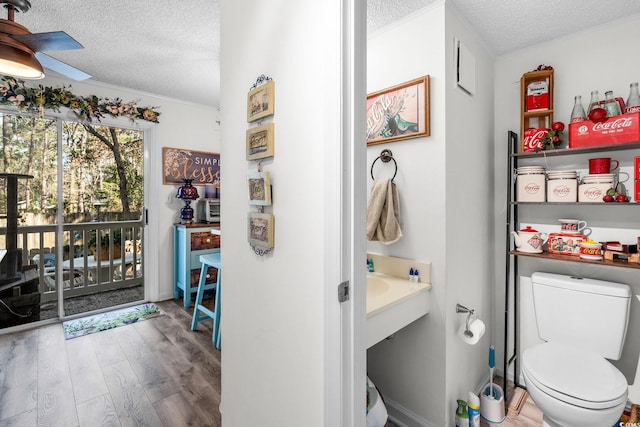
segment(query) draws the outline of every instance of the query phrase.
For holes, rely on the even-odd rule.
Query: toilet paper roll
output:
[[[475,318],[470,322],[469,329],[474,336],[469,336],[465,335],[466,327],[466,323],[462,325],[458,332],[458,334],[463,341],[469,345],[473,345],[477,344],[485,332],[485,326],[484,322],[479,319]]]

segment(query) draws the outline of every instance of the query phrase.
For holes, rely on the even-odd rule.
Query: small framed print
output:
[[[274,114],[274,100],[275,84],[273,80],[267,80],[265,83],[250,90],[247,97],[247,121],[252,122],[262,118],[270,116]]]
[[[250,205],[265,206],[271,206],[271,189],[269,172],[254,172],[247,175],[249,202]]]
[[[274,123],[270,123],[252,128],[246,131],[246,160],[255,160],[274,156]]]
[[[269,249],[274,247],[274,218],[273,214],[269,214],[256,212],[250,212],[248,215],[248,222],[247,220],[248,228],[248,240],[250,244],[263,248]]]

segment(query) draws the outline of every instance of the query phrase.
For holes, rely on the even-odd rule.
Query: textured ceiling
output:
[[[199,104],[217,107],[219,103],[220,0],[138,0],[130,1],[118,0],[104,1],[82,0],[31,0],[31,9],[25,13],[16,13],[14,21],[25,26],[33,33],[62,30],[82,44],[85,49],[68,51],[44,52],[91,75],[93,80]]]
[[[635,0],[461,0],[446,0],[454,4],[460,13],[473,27],[493,55],[499,56],[533,45],[585,30],[589,28],[640,13],[640,1]],[[440,3],[441,0],[367,0],[368,22],[368,31],[373,32],[433,3]]]
[[[184,0],[179,2],[164,0],[105,1],[85,0],[31,0],[32,7],[27,13],[16,13],[15,21],[25,26],[33,33],[63,30],[84,45],[84,49],[75,51],[46,52],[51,56],[91,74],[93,80],[194,103],[215,107],[219,106],[219,86],[220,0]],[[446,0],[453,3],[467,21],[472,25],[491,53],[498,56],[535,44],[581,31],[587,28],[640,13],[640,0]],[[368,18],[368,32],[374,32],[425,7],[443,0],[367,0]]]

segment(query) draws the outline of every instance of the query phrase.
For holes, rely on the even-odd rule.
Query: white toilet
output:
[[[624,375],[606,359],[618,360],[621,355],[626,333],[631,299],[631,291],[628,285],[590,279],[536,272],[532,274],[533,296],[538,335],[545,342],[526,349],[522,356],[522,374],[528,391],[534,402],[543,413],[545,426],[556,427],[603,427],[612,426],[618,421],[627,401],[628,385]]]

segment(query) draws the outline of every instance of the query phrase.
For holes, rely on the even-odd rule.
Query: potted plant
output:
[[[102,233],[100,241],[100,260],[107,260],[111,258],[116,259],[121,258],[121,231],[119,228],[114,230],[106,230]],[[97,253],[98,249],[97,248],[96,235],[97,231],[93,230],[87,245],[93,254],[95,260],[98,259]],[[113,251],[111,257],[109,253],[109,247],[111,236],[113,236]]]

